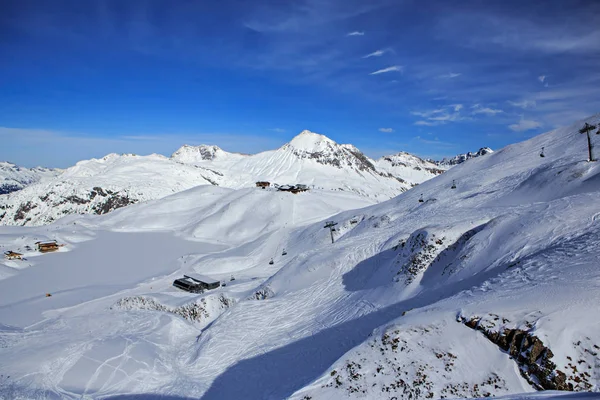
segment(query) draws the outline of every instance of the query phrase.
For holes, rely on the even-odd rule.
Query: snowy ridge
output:
[[[20,191],[0,197],[0,225],[40,225],[49,223],[68,214],[105,214],[118,208],[139,202],[160,198],[195,186],[211,184],[219,175],[202,168],[175,163],[163,156],[157,155],[146,156],[109,154],[101,159],[93,159],[79,162],[74,166],[65,170],[60,176],[33,184]]]
[[[40,167],[30,168],[32,169],[17,166],[17,165],[7,162],[0,162],[0,195],[9,193],[23,189],[25,186],[41,181],[39,180],[48,179],[59,175],[62,171],[58,169],[52,169]]]
[[[450,168],[454,166],[462,163],[470,159],[477,157],[483,156],[495,152],[491,148],[487,147],[482,147],[476,153],[469,152],[462,154],[457,155],[451,158],[445,158],[440,161],[431,161],[441,168]]]
[[[388,201],[363,208],[353,193],[319,189],[295,195],[270,189],[203,186],[99,216],[72,216],[43,227],[1,227],[1,248],[24,252],[27,261],[0,261],[0,374],[11,376],[0,388],[0,395],[16,393],[22,397],[109,397],[126,394],[212,399],[378,399],[505,396],[509,398],[539,398],[536,389],[557,389],[600,392],[600,278],[599,268],[600,218],[600,163],[587,162],[586,141],[578,132],[583,122],[598,123],[599,115],[461,164]],[[226,286],[201,294],[186,293],[171,287],[174,279],[192,271],[218,280]],[[56,239],[65,245],[58,253],[40,255],[25,246],[43,239]],[[324,221],[336,222],[333,244]],[[547,392],[541,398],[560,397],[561,393]],[[545,158],[539,156],[539,148],[545,147]],[[585,393],[565,398],[586,398]]]
[[[393,155],[382,157],[376,161],[376,166],[380,169],[388,172],[395,176],[400,176],[407,181],[413,184],[419,184],[444,172],[444,170],[439,167],[434,163],[422,159],[409,153],[404,152],[400,152]]]
[[[244,157],[245,155],[237,153],[230,153],[223,150],[219,147],[214,145],[206,145],[192,146],[185,144],[170,157],[175,160],[184,163],[192,163],[206,161],[232,159],[238,159]]]

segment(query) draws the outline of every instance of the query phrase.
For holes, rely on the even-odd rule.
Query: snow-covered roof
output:
[[[219,283],[219,281],[214,279],[207,276],[194,273],[189,273],[184,275],[184,277],[192,279],[196,281],[205,283],[210,284],[215,283]]]

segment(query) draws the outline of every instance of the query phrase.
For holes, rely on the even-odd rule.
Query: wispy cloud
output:
[[[447,79],[451,79],[456,78],[462,75],[461,73],[456,73],[450,72],[450,73],[439,75],[438,78]]]
[[[379,131],[385,133],[390,133],[394,132],[394,129],[392,128],[379,128]]]
[[[415,139],[422,143],[429,145],[433,145],[439,147],[447,148],[456,146],[456,144],[448,142],[441,141],[436,136],[434,140],[422,138],[421,136],[417,136],[413,139]]]
[[[373,52],[362,57],[362,58],[379,57],[383,55],[389,51],[388,49],[381,49]]]
[[[543,125],[539,122],[534,120],[530,120],[522,119],[517,123],[509,125],[509,128],[514,131],[519,132],[531,130],[536,129],[541,127]]]
[[[453,104],[441,108],[425,111],[412,111],[411,114],[425,119],[414,122],[414,125],[427,126],[434,126],[443,125],[450,122],[455,122],[470,119],[460,114],[463,108],[463,104]]]
[[[270,130],[274,132],[281,133],[287,132],[286,131],[286,130],[282,128],[271,128]]]
[[[504,113],[504,111],[500,109],[495,109],[488,107],[482,107],[478,104],[477,104],[473,106],[472,107],[472,114],[476,115],[477,114],[483,114],[489,116],[495,116],[495,115],[500,113]]]
[[[363,31],[352,31],[354,32],[350,32],[345,36],[364,36],[365,34],[365,32]]]
[[[442,125],[445,123],[442,121],[431,121],[419,120],[414,123],[414,125],[419,126],[435,126]]]
[[[536,106],[536,102],[537,101],[533,100],[511,101],[509,100],[506,102],[512,106],[524,109],[530,108],[534,108]]]
[[[545,75],[540,75],[539,77],[538,75],[538,80],[543,83],[545,81],[546,77]]]
[[[382,69],[378,70],[374,72],[370,73],[370,75],[376,75],[384,73],[393,72],[403,72],[403,66],[395,65],[397,66],[392,66]]]

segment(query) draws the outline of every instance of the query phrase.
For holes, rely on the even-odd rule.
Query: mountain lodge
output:
[[[265,188],[270,186],[270,182],[264,181],[260,181],[256,182],[256,187],[261,187],[259,188],[265,189]]]
[[[6,251],[4,254],[6,259],[11,260],[22,260],[22,257],[23,255],[19,253],[11,251]]]
[[[37,242],[35,243],[38,251],[44,253],[48,252],[57,251],[60,247],[56,241],[54,240],[55,241],[41,242]]]

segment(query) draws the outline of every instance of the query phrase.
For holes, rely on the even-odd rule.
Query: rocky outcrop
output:
[[[527,331],[519,329],[505,329],[498,331],[491,329],[487,329],[485,325],[480,323],[480,318],[474,317],[469,319],[459,318],[460,322],[472,329],[480,331],[491,341],[497,345],[503,350],[510,354],[517,364],[522,375],[531,385],[539,390],[551,390],[574,391],[573,383],[567,382],[567,375],[562,371],[558,370],[556,365],[552,360],[554,354],[538,337]]]

